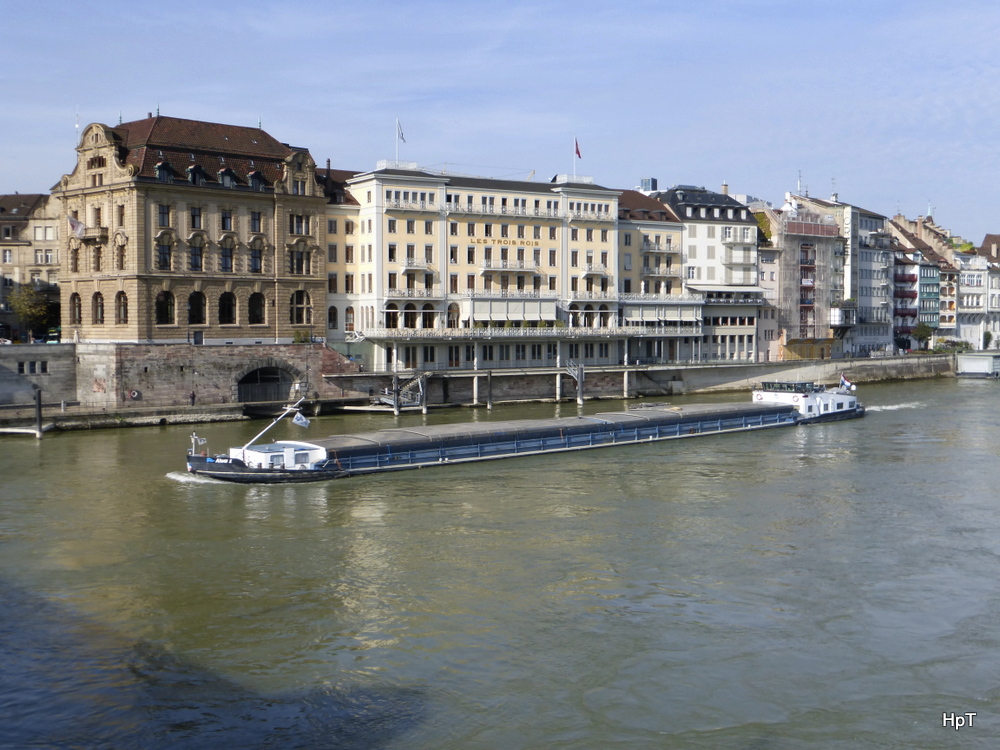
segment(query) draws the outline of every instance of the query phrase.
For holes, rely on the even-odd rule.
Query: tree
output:
[[[992,333],[989,331],[985,331],[983,335],[983,350],[988,350],[993,337]]]
[[[23,285],[9,294],[8,299],[11,308],[29,332],[42,327],[47,320],[50,312],[50,303],[44,294],[30,286]]]
[[[921,344],[921,348],[926,348],[926,344],[934,334],[934,330],[925,322],[920,321],[914,328],[911,334],[913,338]]]

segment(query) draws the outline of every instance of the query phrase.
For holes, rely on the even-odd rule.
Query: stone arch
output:
[[[250,361],[234,374],[231,386],[233,399],[240,403],[259,401],[283,401],[292,397],[292,385],[305,379],[302,371],[288,362],[274,357],[265,357]]]

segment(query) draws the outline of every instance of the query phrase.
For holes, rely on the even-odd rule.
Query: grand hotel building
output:
[[[563,367],[572,362],[601,365],[756,359],[756,324],[762,304],[756,273],[756,226],[741,203],[703,189],[662,201],[637,191],[608,189],[584,177],[561,175],[548,182],[499,180],[428,172],[408,163],[382,163],[373,171],[360,173],[317,167],[308,150],[285,145],[261,130],[157,116],[112,127],[95,123],[83,130],[75,167],[52,191],[69,223],[60,277],[64,340],[212,344],[286,343],[322,339],[370,371]],[[706,222],[718,225],[718,254],[713,246],[715,229],[692,228]]]

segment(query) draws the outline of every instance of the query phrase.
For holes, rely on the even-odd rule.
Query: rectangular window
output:
[[[467,224],[467,236],[472,237],[476,236],[475,228],[475,224],[471,222]]]
[[[449,284],[449,291],[453,294],[457,294],[459,290],[459,278],[457,274],[451,274]]]
[[[451,222],[449,225],[449,232],[451,236],[458,236],[458,222]]]
[[[190,228],[193,230],[202,228],[202,222],[201,207],[192,207],[190,210]]]
[[[493,225],[488,223],[484,225],[484,237],[493,237]]]
[[[334,294],[338,294],[338,278],[336,273],[328,274],[328,293]]]
[[[261,217],[262,215],[260,211],[252,211],[250,214],[250,232],[258,233],[262,231],[262,222]],[[333,223],[336,228],[336,222],[334,219]]]
[[[458,246],[450,246],[449,251],[449,262],[453,264],[458,264]]]
[[[591,242],[593,241],[593,229],[589,228],[587,229],[586,230],[586,241]]]
[[[573,227],[575,228],[571,228],[570,235],[571,233],[570,240],[573,241],[578,241],[579,232],[578,228]]]
[[[336,243],[328,244],[328,262],[333,263],[337,263],[338,249]]]
[[[344,281],[345,281],[345,293],[350,294],[354,293],[354,274],[350,273],[346,273]]]
[[[397,223],[396,219],[387,219],[387,233],[397,233]]]
[[[159,224],[160,227],[170,227],[170,206],[161,204],[158,206]]]
[[[476,262],[476,251],[474,247],[467,247],[467,263],[473,266]]]
[[[387,248],[387,262],[396,262],[397,258],[397,245],[394,243],[390,243]]]
[[[232,216],[232,212],[229,210],[222,210],[220,214],[221,230],[224,231],[232,231],[233,227]],[[306,233],[308,233],[307,229]]]
[[[406,220],[406,234],[415,234],[415,220]]]
[[[579,263],[579,252],[576,250],[572,250],[571,253],[570,266],[574,268],[578,267]]]
[[[331,234],[337,234],[337,229],[338,223],[336,219],[328,219],[328,227],[327,231]]]
[[[556,236],[557,230],[555,226],[550,226],[549,229],[549,240],[555,240]]]
[[[345,263],[354,263],[354,245],[345,245]]]
[[[424,230],[426,235],[433,235],[433,221],[424,221]]]

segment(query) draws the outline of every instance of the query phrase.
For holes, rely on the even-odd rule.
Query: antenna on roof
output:
[[[157,104],[156,115],[158,118],[160,115],[160,109],[159,104]]]
[[[77,141],[79,141],[79,133],[80,129],[79,118],[79,111],[77,106],[75,126]]]
[[[531,171],[526,180],[526,181],[530,181],[534,179],[533,178],[536,172],[535,170],[531,170]]]
[[[123,119],[122,112],[120,109],[119,118],[119,123],[117,124],[121,125],[123,123]]]
[[[260,114],[258,117],[258,126],[257,124],[258,129],[262,129],[262,120]]]
[[[796,189],[797,194],[801,195],[802,194],[802,190],[801,183],[802,185],[801,174],[801,170],[798,170],[797,191]]]

